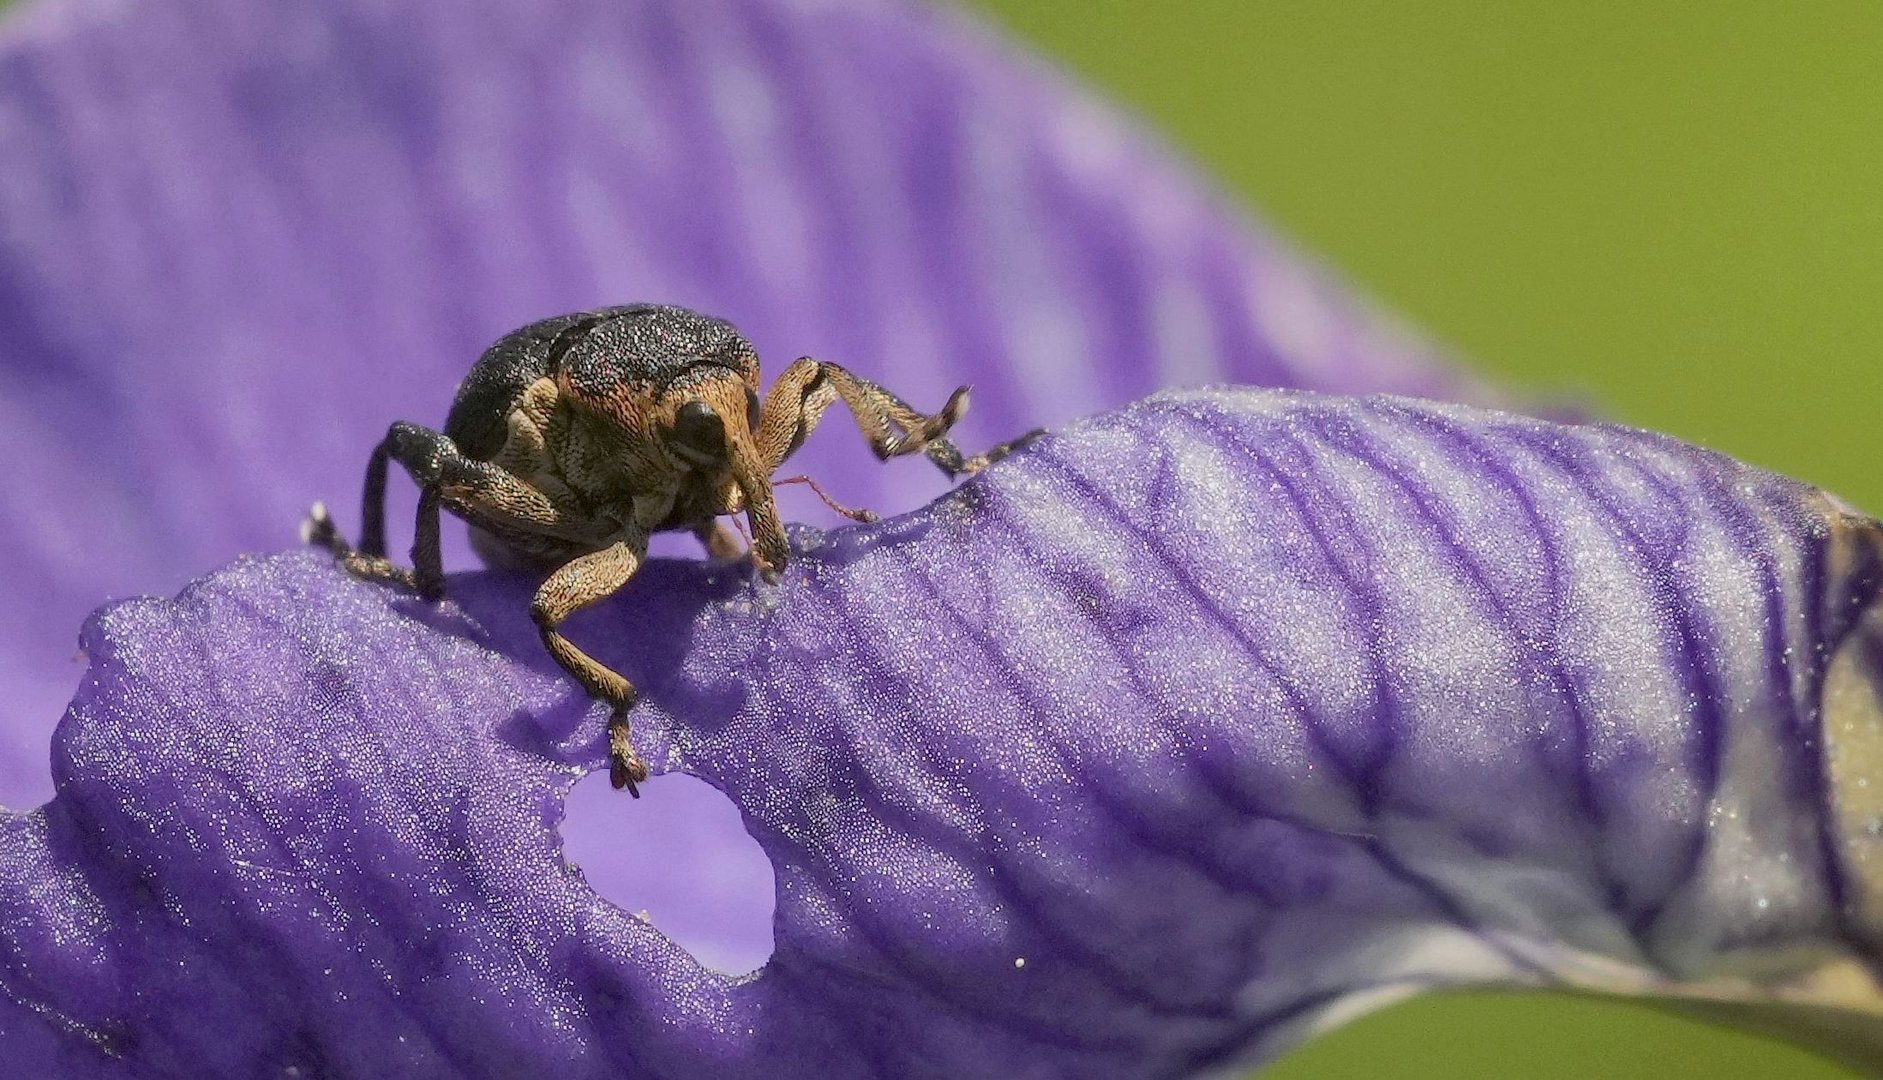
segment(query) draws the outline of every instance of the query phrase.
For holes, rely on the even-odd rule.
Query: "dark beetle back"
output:
[[[566,376],[572,389],[583,396],[601,398],[624,392],[635,395],[658,394],[700,369],[728,371],[757,380],[757,356],[750,343],[729,323],[679,307],[640,305],[613,309],[559,357],[559,370]]]
[[[595,313],[573,313],[535,322],[505,335],[484,352],[461,384],[442,430],[469,459],[487,462],[501,450],[507,438],[507,419],[514,403],[530,385],[551,373],[551,349],[560,337],[578,332],[580,327],[595,320]]]
[[[536,381],[562,373],[577,393],[597,399],[624,392],[632,394],[660,393],[702,367],[728,370],[756,381],[757,355],[748,341],[729,323],[681,307],[639,304],[604,308],[545,319],[511,332],[486,350],[461,385],[443,430],[466,456],[483,462],[497,454],[507,438],[507,417],[518,398]]]

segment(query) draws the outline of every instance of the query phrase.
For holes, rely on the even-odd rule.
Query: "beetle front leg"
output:
[[[629,714],[639,695],[627,678],[598,662],[560,633],[559,625],[575,611],[617,592],[634,574],[645,559],[646,537],[638,535],[573,560],[552,573],[536,594],[530,610],[545,646],[558,663],[592,695],[612,707],[608,724],[611,784],[638,798],[638,783],[647,780],[648,768],[632,747]]]
[[[1003,442],[977,455],[970,457],[963,457],[955,446],[947,440],[937,440],[927,448],[927,453],[951,478],[978,473],[1012,453],[1033,443],[1046,433],[1045,428],[1037,428],[1014,439]]]
[[[958,387],[939,411],[931,415],[918,412],[896,394],[833,363],[801,357],[781,374],[764,401],[756,442],[769,470],[776,470],[804,442],[829,406],[840,400],[845,403],[874,452],[883,459],[921,451],[950,477],[978,472],[1023,442],[1019,439],[978,456],[966,457],[944,436],[965,413],[969,402],[967,386]]]

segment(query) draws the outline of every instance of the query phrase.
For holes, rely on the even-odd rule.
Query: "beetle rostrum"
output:
[[[639,695],[628,679],[595,660],[559,632],[569,615],[618,591],[642,565],[652,533],[688,529],[717,558],[739,557],[744,547],[720,517],[744,512],[752,540],[751,557],[760,575],[774,582],[788,561],[788,544],[775,504],[772,478],[834,402],[843,401],[879,459],[921,452],[951,477],[978,472],[1022,443],[1022,439],[967,458],[944,436],[968,408],[968,388],[962,385],[935,414],[920,414],[893,393],[838,366],[806,357],[791,364],[760,399],[758,358],[752,346],[730,323],[675,306],[629,305],[563,315],[530,324],[501,338],[484,353],[463,381],[441,432],[402,421],[394,424],[370,457],[365,476],[362,536],[356,548],[345,541],[322,506],[315,507],[305,533],[358,577],[397,584],[435,601],[444,594],[439,511],[446,508],[468,523],[474,548],[490,564],[546,572],[531,609],[547,651],[594,697],[609,705],[610,774],[613,785],[635,795],[648,770],[632,745],[629,715]],[[386,558],[384,503],[388,463],[400,463],[420,488],[411,568]],[[861,521],[875,516],[830,505]]]

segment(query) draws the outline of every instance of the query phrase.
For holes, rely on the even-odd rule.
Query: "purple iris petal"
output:
[[[169,591],[239,552],[287,546],[310,501],[326,498],[352,529],[363,456],[394,418],[436,425],[469,363],[497,334],[550,313],[638,299],[688,304],[732,319],[751,335],[774,372],[803,352],[842,362],[932,408],[960,381],[977,387],[963,441],[981,446],[1174,385],[1220,379],[1331,389],[1466,395],[1469,387],[1416,346],[1383,329],[1271,238],[1257,233],[1117,118],[952,15],[863,0],[559,0],[555,3],[321,2],[27,0],[9,9],[0,45],[0,438],[4,440],[0,658],[0,804],[32,805],[48,794],[43,747],[81,672],[71,643],[80,619],[107,596]],[[794,462],[855,503],[901,512],[942,490],[941,480],[915,467],[886,472],[839,430],[827,431]],[[819,521],[823,511],[795,494],[787,509]]]
[[[1877,803],[1863,784],[1883,744],[1883,528],[1814,490],[1658,436],[1395,399],[1222,390],[1165,396],[1067,428],[918,512],[874,526],[799,535],[801,555],[776,589],[733,567],[660,560],[574,631],[646,688],[640,740],[655,769],[702,776],[738,803],[780,876],[776,954],[756,977],[719,976],[592,891],[562,861],[554,830],[562,794],[603,756],[599,713],[543,658],[524,610],[529,583],[497,574],[460,575],[440,608],[356,581],[312,553],[244,559],[169,600],[133,600],[98,615],[85,635],[93,666],[54,747],[59,797],[9,826],[0,884],[9,943],[0,1027],[25,1065],[219,1075],[908,1076],[1178,1076],[1264,1058],[1353,1011],[1424,988],[1492,982],[1844,1007],[1874,1055],[1883,926]],[[643,841],[625,808],[620,843]]]

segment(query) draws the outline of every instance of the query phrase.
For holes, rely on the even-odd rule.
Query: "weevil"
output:
[[[649,772],[632,745],[629,715],[639,695],[629,679],[594,659],[560,632],[568,616],[622,589],[642,565],[652,533],[691,530],[713,558],[738,559],[746,549],[720,518],[744,512],[749,527],[751,560],[762,577],[777,582],[790,553],[773,495],[774,474],[808,437],[828,407],[842,400],[880,460],[921,452],[952,478],[978,472],[1026,440],[967,458],[944,436],[968,408],[968,386],[958,387],[937,413],[923,415],[886,389],[833,363],[803,357],[785,369],[762,399],[756,349],[730,323],[680,307],[636,304],[556,316],[514,330],[486,350],[462,383],[441,432],[403,421],[394,423],[370,457],[365,474],[361,539],[348,545],[322,506],[316,506],[305,528],[308,541],[326,548],[356,577],[400,585],[431,601],[444,596],[439,511],[448,509],[468,523],[474,549],[491,565],[547,572],[530,609],[547,652],[593,697],[609,706],[610,782],[636,796]],[[389,462],[403,466],[420,489],[411,567],[400,566],[386,557],[385,498]],[[875,516],[830,504],[858,521]]]

